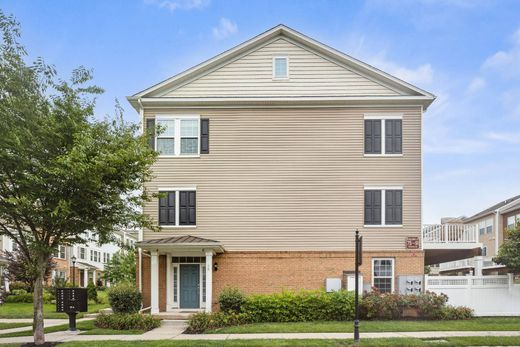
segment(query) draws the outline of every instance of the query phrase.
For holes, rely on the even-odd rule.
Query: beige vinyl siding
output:
[[[496,235],[495,216],[493,213],[480,218],[464,224],[473,225],[477,225],[477,231],[479,239],[483,246],[487,248],[487,257],[491,257],[496,255],[495,239]],[[492,232],[488,234],[489,233],[485,233],[481,236],[478,229],[480,222],[484,222],[489,219],[493,220],[492,221]]]
[[[227,250],[353,250],[354,229],[359,228],[364,238],[364,247],[368,250],[404,250],[406,236],[419,237],[421,228],[421,108],[394,110],[389,112],[403,112],[403,157],[364,157],[363,129],[365,112],[385,112],[381,109],[263,109],[171,110],[145,110],[146,117],[162,114],[197,114],[210,120],[210,153],[197,158],[159,158],[153,169],[157,177],[146,186],[153,193],[160,187],[197,186],[197,228],[165,228],[159,232],[144,231],[144,239],[160,238],[176,235],[188,234],[221,241]],[[363,228],[364,184],[403,185],[403,227],[389,228]],[[155,200],[145,205],[144,212],[157,219],[159,203]]]
[[[184,97],[263,96],[351,96],[400,95],[397,92],[372,80],[336,64],[312,52],[282,38],[281,38],[255,51],[170,92],[164,95],[170,97]],[[276,56],[287,56],[289,60],[289,80],[273,80],[272,59]]]

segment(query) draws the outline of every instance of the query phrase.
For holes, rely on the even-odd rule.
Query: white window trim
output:
[[[388,228],[402,228],[404,224],[386,224],[385,215],[386,205],[386,201],[385,190],[401,190],[403,194],[404,199],[404,189],[402,185],[390,186],[377,186],[365,185],[363,190],[381,190],[381,207],[382,205],[381,212],[381,224],[378,225],[374,224],[364,225],[365,228],[379,228],[383,227]],[[403,202],[403,218],[404,216],[404,200]],[[363,215],[364,217],[364,210]]]
[[[372,258],[371,280],[371,284],[373,288],[374,286],[375,278],[374,273],[374,269],[375,261],[378,260],[390,260],[392,263],[392,269],[391,288],[391,292],[393,293],[395,289],[395,259],[393,258]],[[383,277],[379,276],[378,278],[388,278],[387,276]]]
[[[170,154],[166,155],[159,154],[158,157],[161,158],[195,158],[200,157],[200,146],[201,142],[200,133],[200,115],[196,114],[191,115],[156,115],[155,118],[156,123],[162,120],[175,120],[174,148],[175,152],[174,156]],[[191,120],[198,120],[198,130],[197,134],[198,144],[198,150],[197,154],[181,154],[181,120]],[[157,149],[157,140],[161,136],[154,136],[154,148]]]
[[[181,228],[196,228],[198,225],[179,225],[179,215],[180,215],[179,211],[180,191],[197,191],[196,186],[191,186],[187,187],[177,187],[167,188],[159,187],[158,190],[160,192],[166,192],[166,191],[170,192],[175,191],[175,225],[160,225],[158,220],[159,227],[164,229]]]
[[[285,55],[280,55],[282,56],[273,56],[272,61],[272,79],[278,81],[285,81],[289,80],[290,72],[290,66],[289,57]],[[275,74],[275,63],[276,59],[286,59],[287,73],[286,77],[277,77]]]
[[[364,120],[381,120],[381,153],[371,154],[364,153],[364,157],[403,157],[403,149],[401,153],[395,154],[394,153],[388,154],[386,152],[386,136],[385,132],[386,127],[385,122],[387,120],[403,119],[403,113],[365,113],[364,116]]]
[[[58,245],[56,256],[52,256],[55,258],[60,259],[66,259],[66,247],[61,245]],[[61,251],[60,251],[63,246],[64,251],[63,254],[64,252],[64,257],[61,257]]]

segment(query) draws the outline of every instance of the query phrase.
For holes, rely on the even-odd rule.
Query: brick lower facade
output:
[[[237,287],[247,294],[280,292],[284,289],[319,289],[324,287],[326,278],[344,278],[344,272],[354,272],[354,252],[229,252],[214,256],[213,262],[217,264],[218,270],[213,272],[213,308],[216,309],[216,303],[219,293],[226,287]],[[395,266],[394,273],[395,290],[398,290],[398,275],[424,275],[424,253],[420,251],[402,251],[400,252],[364,252],[361,272],[365,286],[372,283],[372,258],[393,258]],[[166,311],[166,256],[162,255],[159,258],[159,311]],[[142,287],[144,308],[150,306],[150,257],[144,254],[142,258],[143,276]]]

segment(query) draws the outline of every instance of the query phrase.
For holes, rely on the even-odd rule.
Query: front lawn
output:
[[[139,335],[144,333],[144,330],[119,330],[105,329],[97,328],[94,324],[94,320],[88,320],[86,321],[78,322],[76,326],[79,331],[80,329],[82,335]],[[0,338],[9,337],[32,336],[32,329],[27,331],[16,332],[4,334],[0,334]],[[54,332],[64,331],[68,330],[68,324],[64,324],[62,325],[54,326],[46,328],[44,330],[46,334]]]
[[[412,347],[422,347],[441,346],[446,347],[483,345],[490,346],[516,346],[520,345],[520,337],[487,337],[461,337],[445,338],[441,340],[406,338],[370,339],[363,339],[359,345],[354,344],[352,340],[284,340],[223,340],[218,341],[192,340],[167,340],[145,341],[131,341],[132,346],[143,347],[221,347],[244,347],[248,346],[255,347],[306,347],[310,346],[323,347],[340,347],[355,346],[378,347],[391,347],[395,346]],[[60,347],[89,347],[93,346],[114,347],[126,347],[130,343],[127,341],[86,341],[82,342],[69,342],[60,344]]]
[[[469,320],[441,321],[361,321],[360,326],[360,332],[404,332],[431,331],[516,331],[520,330],[520,317],[494,317],[492,318],[476,318]],[[319,322],[272,323],[261,323],[233,326],[207,331],[204,333],[228,333],[232,334],[249,333],[308,333],[315,332],[319,333],[326,332],[353,332],[353,322],[349,321],[345,322],[333,321],[323,321]]]
[[[8,323],[0,323],[0,330],[4,330],[13,328],[17,328],[22,327],[31,326],[31,323],[27,323],[15,322],[11,323],[7,322]]]
[[[0,306],[0,318],[4,319],[13,318],[33,318],[33,303],[5,303]],[[64,313],[56,313],[56,304],[44,304],[44,318],[60,319],[68,319],[68,316]],[[87,313],[97,313],[101,309],[109,307],[109,304],[88,304],[89,312]],[[84,313],[80,313],[77,317],[80,318],[84,316]]]

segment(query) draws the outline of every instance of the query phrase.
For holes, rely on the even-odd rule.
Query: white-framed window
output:
[[[286,56],[275,56],[277,57],[273,57],[273,79],[288,79],[289,77],[289,58]]]
[[[377,288],[383,293],[390,293],[394,291],[394,258],[372,258],[372,286]]]
[[[364,186],[364,227],[402,227],[403,221],[403,186]]]
[[[79,258],[85,260],[86,258],[86,252],[85,248],[81,247],[79,249]]]
[[[485,220],[480,222],[479,223],[479,235],[490,234],[492,233],[493,229],[493,218],[489,218]]]
[[[53,255],[55,258],[64,259],[66,258],[66,247],[61,245],[57,247],[54,252]]]
[[[402,156],[402,145],[403,141],[402,128],[402,114],[364,114],[364,156]]]
[[[520,214],[515,215],[517,216],[514,215],[507,217],[507,229],[514,229],[516,225],[516,223],[520,222]]]
[[[179,292],[178,294],[179,288],[178,289],[179,277],[179,268],[178,264],[174,264],[173,267],[173,302],[175,306],[178,306],[178,298]]]
[[[155,148],[160,154],[160,156],[170,157],[179,156],[198,156],[200,153],[200,117],[198,116],[156,116],[156,124],[160,129],[158,134],[155,139]]]
[[[482,256],[487,256],[487,247],[485,246],[483,246],[481,250]]]
[[[66,277],[66,272],[64,271],[56,270],[55,273],[55,279],[65,279]]]
[[[178,188],[159,188],[160,197],[159,198],[159,212],[158,219],[160,227],[196,227],[196,187],[180,187]]]

